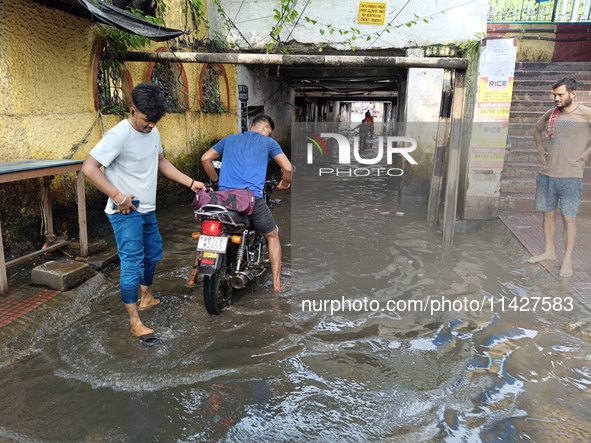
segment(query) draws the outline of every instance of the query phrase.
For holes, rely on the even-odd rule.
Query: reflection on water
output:
[[[127,333],[127,317],[118,297],[116,266],[108,271],[109,282],[90,313],[57,335],[53,342],[21,362],[0,369],[0,441],[41,442],[209,442],[391,441],[396,442],[589,441],[591,408],[589,396],[591,347],[588,338],[570,332],[568,326],[587,319],[589,312],[575,302],[572,312],[500,310],[499,300],[533,296],[568,297],[559,284],[540,267],[525,264],[526,254],[499,222],[459,225],[452,254],[442,257],[440,234],[427,232],[425,204],[411,201],[390,201],[379,183],[358,206],[346,198],[359,199],[353,192],[341,192],[334,201],[345,201],[340,205],[323,205],[297,194],[277,194],[284,202],[274,210],[284,243],[286,292],[273,294],[269,277],[242,292],[219,318],[205,312],[199,290],[184,287],[194,256],[190,233],[195,227],[189,205],[158,213],[166,249],[154,286],[163,303],[155,309],[141,314],[147,324],[160,332],[164,343],[151,349],[142,346]],[[303,311],[300,302],[304,299],[376,300],[380,303],[437,300],[487,301],[482,310],[440,310],[418,312],[409,309],[347,312]],[[307,182],[308,195],[322,195]],[[294,207],[293,227],[288,208]]]

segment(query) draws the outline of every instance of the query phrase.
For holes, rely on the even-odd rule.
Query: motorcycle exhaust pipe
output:
[[[246,285],[249,282],[253,279],[254,275],[251,271],[243,271],[233,276],[230,282],[231,286],[235,289],[243,289]]]

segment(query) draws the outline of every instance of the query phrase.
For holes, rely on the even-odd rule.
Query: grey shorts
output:
[[[576,217],[582,194],[582,178],[561,178],[551,177],[544,174],[538,174],[536,181],[535,211],[550,212],[557,209],[559,200],[562,214],[571,217]]]
[[[275,221],[269,208],[265,202],[264,198],[255,198],[255,203],[252,215],[250,215],[253,226],[260,232],[264,234],[270,233],[272,231],[277,228]]]

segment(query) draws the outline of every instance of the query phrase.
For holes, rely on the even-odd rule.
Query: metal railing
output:
[[[582,22],[591,21],[590,13],[591,9],[591,0],[490,0],[490,9],[488,22],[557,22],[563,23],[568,22]]]

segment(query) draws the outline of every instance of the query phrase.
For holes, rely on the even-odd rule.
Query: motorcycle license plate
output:
[[[197,248],[198,251],[209,251],[218,252],[222,253],[226,251],[228,237],[215,237],[211,236],[201,235],[199,237]]]

